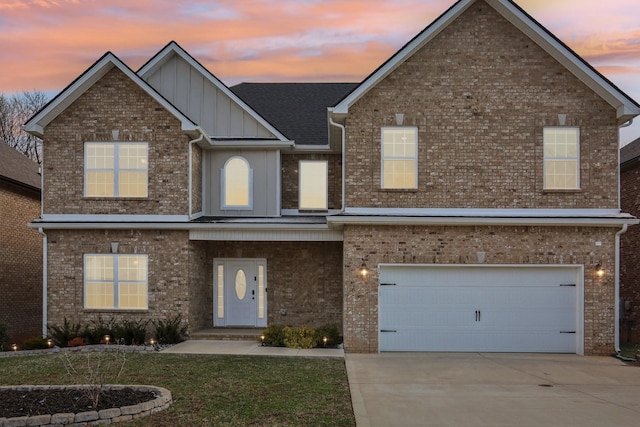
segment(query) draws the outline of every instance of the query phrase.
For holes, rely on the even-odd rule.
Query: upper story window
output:
[[[85,255],[84,266],[84,307],[90,309],[148,309],[148,286],[147,255],[139,255],[133,254],[129,255],[98,254],[94,255]]]
[[[252,203],[253,181],[252,170],[247,160],[240,156],[236,156],[228,159],[221,172],[222,194],[222,209],[251,209]]]
[[[385,189],[416,189],[418,185],[418,162],[417,151],[418,153],[417,131],[417,127],[386,127],[382,129],[382,144],[381,153],[382,157],[381,166],[381,187]]]
[[[91,143],[85,143],[85,187],[84,192],[86,197],[148,197],[148,143]]]
[[[328,161],[303,160],[299,162],[299,210],[327,210],[328,206]]]
[[[576,190],[580,188],[579,165],[579,128],[569,127],[545,127],[543,131],[544,157],[544,190]]]

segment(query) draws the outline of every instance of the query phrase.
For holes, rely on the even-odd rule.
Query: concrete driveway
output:
[[[519,426],[580,426],[640,426],[640,368],[626,365],[613,357],[587,357],[571,355],[468,353],[383,353],[379,354],[346,354],[345,358],[356,420],[358,427],[375,426]]]

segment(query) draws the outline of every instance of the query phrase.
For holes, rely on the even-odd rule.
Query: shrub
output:
[[[151,320],[139,320],[135,321],[125,320],[120,324],[114,325],[114,332],[115,336],[118,341],[124,341],[125,344],[134,345],[140,345],[145,342],[147,333],[147,328]]]
[[[85,340],[87,344],[100,344],[106,335],[111,336],[111,342],[115,342],[116,337],[114,333],[117,327],[116,322],[112,319],[105,321],[100,317],[96,320],[92,320],[89,325],[87,325],[81,335]]]
[[[155,335],[157,341],[161,344],[175,344],[184,341],[187,331],[187,325],[182,325],[182,318],[180,313],[173,318],[170,318],[166,320],[162,320],[154,321]]]
[[[85,342],[83,338],[81,337],[76,337],[67,342],[67,346],[70,347],[77,347],[85,345]]]
[[[284,342],[286,346],[290,348],[301,349],[309,349],[314,347],[315,343],[315,329],[305,326],[297,328],[284,327]]]
[[[7,325],[1,322],[0,323],[0,351],[4,351],[4,344],[8,342],[10,338],[8,334],[8,329]]]
[[[24,341],[23,346],[24,350],[44,349],[48,348],[47,342],[45,338],[39,337],[33,337],[35,338],[26,339],[28,340]]]
[[[284,330],[286,326],[279,324],[275,324],[264,328],[262,334],[264,337],[263,343],[272,346],[281,347],[285,345],[284,341],[285,337]]]
[[[81,325],[78,323],[72,323],[68,321],[65,316],[62,326],[52,325],[48,326],[49,334],[57,346],[63,347],[67,346],[68,342],[80,335]]]
[[[332,347],[342,343],[342,337],[336,325],[325,325],[315,330],[315,339],[317,347]],[[326,344],[324,342],[324,338],[328,338]]]

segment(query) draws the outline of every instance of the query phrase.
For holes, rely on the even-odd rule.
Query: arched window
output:
[[[234,156],[227,160],[222,171],[222,176],[221,180],[222,186],[222,209],[250,209],[252,202],[252,171],[247,160],[242,157]]]

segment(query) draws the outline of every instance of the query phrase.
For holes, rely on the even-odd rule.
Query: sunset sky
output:
[[[41,90],[52,96],[62,89],[107,51],[112,51],[135,71],[170,40],[175,40],[228,86],[244,81],[269,82],[360,81],[456,1],[451,0],[97,0],[0,0],[0,93],[9,94],[26,90]],[[638,0],[515,0],[519,5],[636,101],[640,101],[640,12]],[[622,131],[621,141],[623,145],[640,136],[640,117],[636,124]]]

